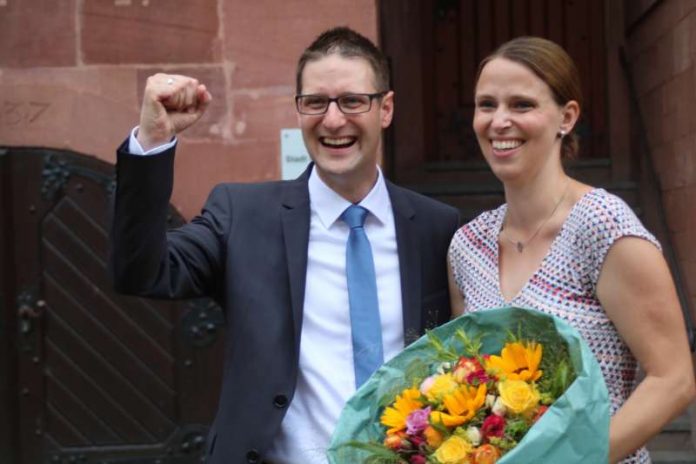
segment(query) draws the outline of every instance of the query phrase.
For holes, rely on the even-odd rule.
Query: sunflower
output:
[[[387,434],[393,434],[406,428],[408,416],[414,411],[420,409],[424,404],[419,400],[421,393],[417,388],[404,389],[401,395],[398,395],[392,406],[386,408],[380,419],[381,424],[391,428],[387,430]]]
[[[448,427],[458,426],[463,424],[472,419],[480,408],[484,405],[487,391],[486,384],[480,384],[478,387],[463,385],[453,392],[448,394],[443,397],[443,403],[448,413],[437,411],[431,413],[431,418],[434,423],[441,423]]]
[[[486,368],[495,372],[496,374],[509,380],[537,381],[541,376],[543,372],[538,368],[542,357],[542,345],[534,342],[512,342],[505,345],[501,352],[501,356],[491,355],[486,362]]]
[[[429,401],[434,402],[440,402],[444,396],[453,392],[459,387],[459,383],[453,377],[452,373],[446,373],[435,376],[434,380],[427,390],[423,392]]]

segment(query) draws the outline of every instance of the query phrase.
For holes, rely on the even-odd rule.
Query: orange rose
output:
[[[402,448],[404,444],[405,440],[401,434],[391,434],[386,436],[384,442],[384,446],[390,449],[394,450],[398,450]]]
[[[499,460],[501,456],[499,450],[494,446],[490,444],[484,444],[474,450],[473,458],[474,457],[473,464],[494,464]]]
[[[439,447],[443,440],[443,436],[438,430],[431,426],[428,426],[423,433],[426,439],[429,446],[433,448]]]

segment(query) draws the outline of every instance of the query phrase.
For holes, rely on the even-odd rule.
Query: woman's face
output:
[[[533,178],[545,168],[560,164],[561,139],[558,135],[561,130],[569,131],[577,119],[579,111],[577,103],[571,102],[562,107],[557,104],[548,85],[524,65],[504,58],[495,58],[484,66],[476,86],[475,95],[475,110],[473,126],[484,157],[497,177],[504,182]]]

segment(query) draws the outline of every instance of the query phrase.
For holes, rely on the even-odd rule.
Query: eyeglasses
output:
[[[300,114],[309,115],[321,115],[326,113],[331,102],[335,102],[342,113],[347,114],[357,114],[369,112],[371,108],[372,99],[383,97],[388,92],[384,91],[382,92],[367,94],[348,94],[333,98],[323,95],[314,94],[306,95],[297,95],[295,99],[297,110]]]

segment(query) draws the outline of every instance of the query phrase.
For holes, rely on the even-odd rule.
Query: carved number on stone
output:
[[[128,6],[132,6],[132,0],[114,0],[114,6],[119,7]],[[150,2],[150,0],[141,0],[141,3],[143,7],[148,7]],[[0,0],[0,2],[2,1],[4,0]]]
[[[2,114],[0,115],[0,119],[3,124],[14,126],[22,124],[28,125],[37,121],[48,109],[51,105],[51,103],[45,102],[30,102],[2,101]]]

